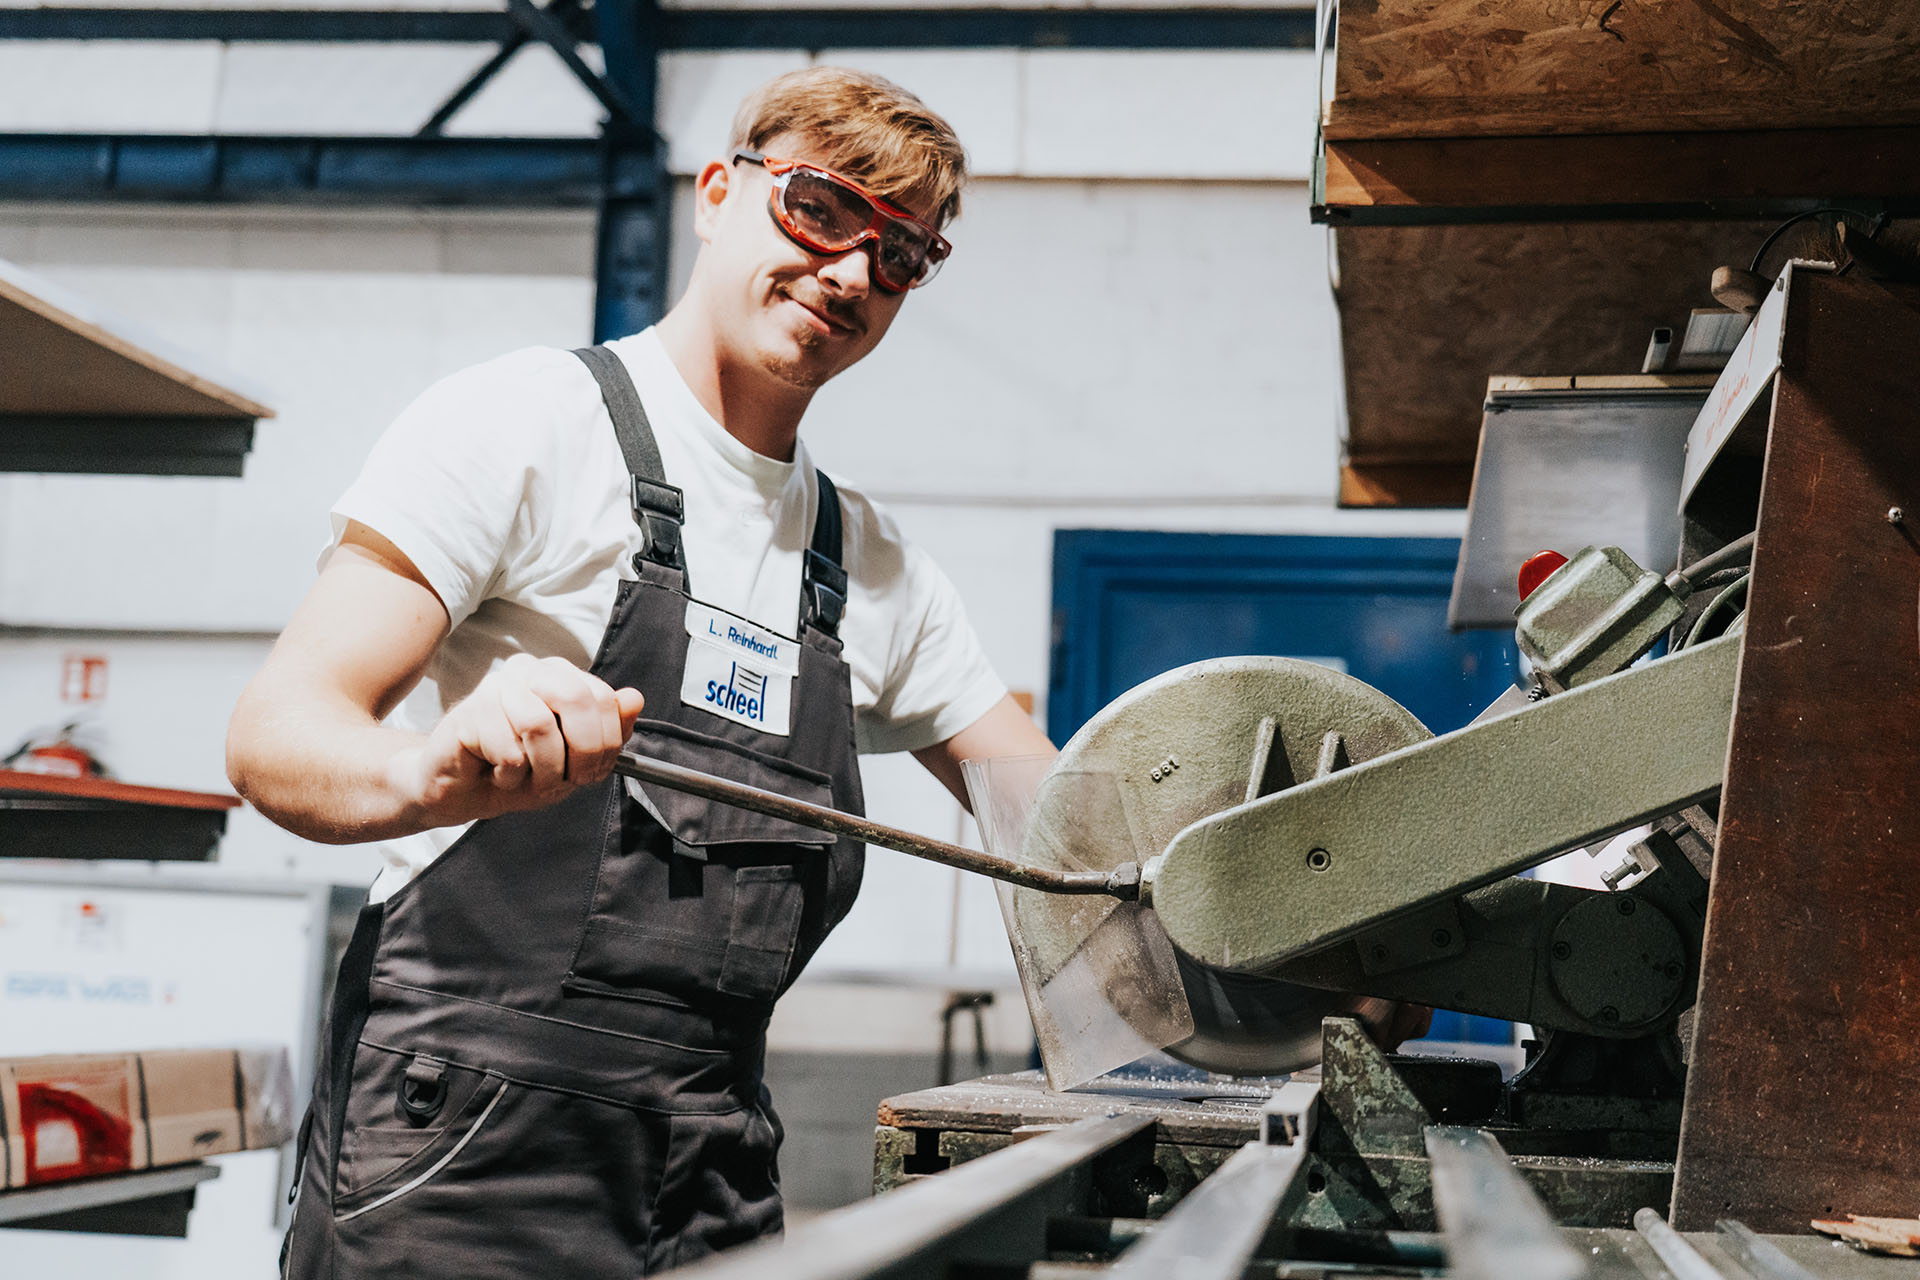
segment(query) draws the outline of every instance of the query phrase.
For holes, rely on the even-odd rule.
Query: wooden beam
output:
[[[1464,508],[1467,504],[1472,482],[1473,463],[1470,456],[1466,461],[1440,461],[1424,463],[1381,463],[1349,462],[1341,467],[1339,506],[1348,507]]]
[[[1325,141],[1324,205],[1329,209],[1568,210],[1585,206],[1621,213],[1635,205],[1655,210],[1736,202],[1750,205],[1818,199],[1869,199],[1920,203],[1920,125],[1876,128],[1472,138],[1383,138]]]
[[[1565,0],[1374,0],[1339,6],[1334,90],[1323,127],[1328,139],[1650,132],[1920,124],[1920,5],[1908,0],[1869,5],[1804,4],[1786,0],[1698,0],[1689,4],[1569,3]]]

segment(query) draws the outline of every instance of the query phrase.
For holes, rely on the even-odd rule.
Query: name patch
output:
[[[686,628],[689,638],[681,696],[683,703],[780,737],[790,732],[792,684],[799,667],[799,642],[710,606],[689,601],[686,611]]]

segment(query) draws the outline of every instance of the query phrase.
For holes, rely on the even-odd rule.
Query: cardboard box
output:
[[[121,1173],[236,1151],[278,1146],[292,1135],[292,1085],[286,1050],[277,1047],[148,1051],[142,1053],[51,1056],[0,1061],[0,1187],[21,1187],[74,1178]]]

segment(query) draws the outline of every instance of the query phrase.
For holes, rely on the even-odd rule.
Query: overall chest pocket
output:
[[[758,1001],[772,999],[785,986],[807,922],[818,914],[826,883],[830,837],[793,823],[658,788],[645,788],[643,802],[619,789],[620,812],[609,828],[580,942],[565,984],[570,990],[637,999],[695,1003],[716,993]],[[645,720],[635,729],[634,749],[823,806],[832,804],[831,782],[825,775],[725,740]]]

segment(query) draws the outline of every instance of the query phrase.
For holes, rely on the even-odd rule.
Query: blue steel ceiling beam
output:
[[[307,204],[419,204],[477,207],[596,207],[609,183],[626,197],[651,196],[655,175],[641,168],[608,166],[604,143],[593,138],[376,138],[170,135],[93,135],[0,133],[0,200],[43,200]]]
[[[609,175],[597,225],[593,332],[595,341],[604,341],[642,329],[665,313],[667,301],[671,185],[665,170],[666,144],[655,133],[660,13],[656,0],[595,0],[593,18],[604,56],[606,80],[633,110],[611,117],[604,128]]]
[[[656,46],[662,51],[857,48],[1224,49],[1313,48],[1313,6],[1200,9],[832,9],[774,6],[764,10],[665,9],[657,17]],[[0,7],[0,39],[202,40],[248,42],[363,42],[504,43],[518,29],[504,11],[272,10]],[[577,12],[563,21],[576,39],[593,39],[592,21]]]

